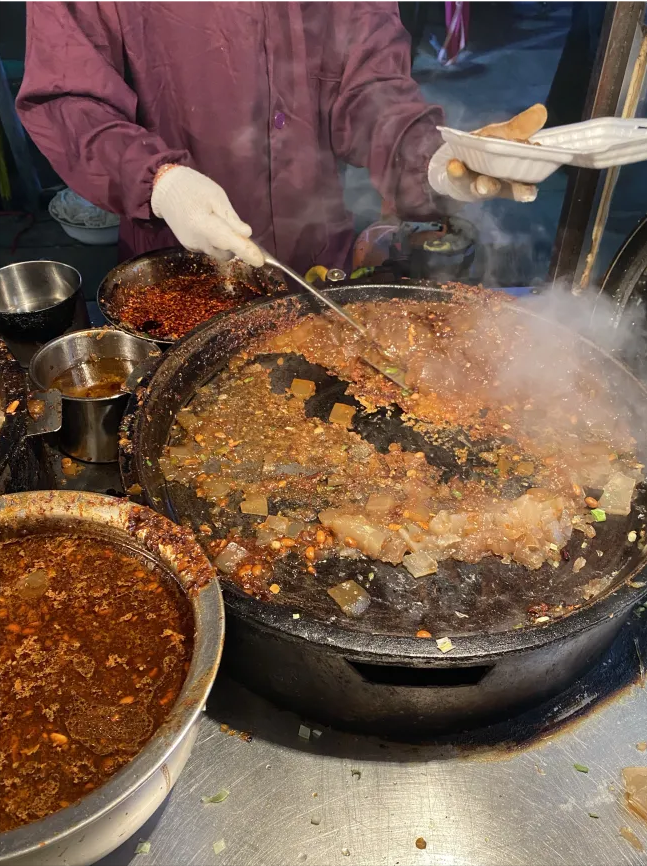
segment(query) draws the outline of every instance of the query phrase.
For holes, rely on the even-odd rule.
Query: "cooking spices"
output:
[[[196,274],[171,277],[152,285],[128,287],[117,291],[108,311],[111,317],[145,335],[162,340],[177,340],[201,323],[226,310],[232,309],[240,304],[245,295],[258,294],[259,290],[250,283],[239,280],[235,282],[234,291],[225,287],[225,281],[222,276],[215,274]]]

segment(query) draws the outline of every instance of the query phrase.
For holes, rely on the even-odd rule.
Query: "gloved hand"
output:
[[[157,217],[164,219],[180,243],[188,250],[202,252],[221,261],[226,260],[233,254],[255,268],[263,265],[263,255],[250,238],[253,230],[237,216],[223,188],[206,176],[186,166],[170,165],[159,169],[154,181],[151,199],[151,208]]]
[[[452,157],[449,145],[443,144],[433,156],[429,164],[428,177],[431,187],[438,193],[462,201],[470,202],[497,197],[507,198],[522,202],[533,202],[537,195],[536,185],[516,182],[509,182],[485,175],[479,175],[469,169],[459,160]],[[543,127],[547,119],[547,112],[543,105],[537,104],[505,122],[490,125],[474,131],[474,135],[504,139],[510,141],[526,141]]]

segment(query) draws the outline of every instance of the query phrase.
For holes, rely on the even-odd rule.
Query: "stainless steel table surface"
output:
[[[347,866],[424,866],[615,866],[647,863],[647,824],[630,814],[623,803],[622,767],[647,765],[647,753],[635,748],[647,739],[647,699],[642,658],[647,659],[647,611],[637,611],[603,664],[560,698],[516,721],[437,745],[400,745],[333,731],[278,709],[220,673],[204,714],[194,752],[170,796],[141,831],[100,862],[100,866],[278,866]],[[117,467],[88,467],[65,487],[119,491]],[[223,803],[203,804],[201,799],[225,790],[230,794]],[[222,729],[221,725],[252,733],[251,743]],[[149,854],[134,853],[139,840],[150,842]],[[640,850],[619,833],[629,827]],[[215,854],[214,844],[222,841],[226,848]],[[575,764],[588,768],[588,772],[577,771]]]
[[[647,735],[647,693],[634,685],[563,732],[541,738],[527,748],[507,754],[495,748],[470,751],[450,747],[416,747],[389,745],[324,729],[318,739],[299,738],[300,719],[288,712],[281,712],[224,677],[218,680],[191,758],[168,800],[138,835],[101,862],[101,866],[146,866],[236,864],[271,866],[354,864],[469,866],[551,866],[645,864],[647,857],[620,835],[620,827],[629,827],[647,848],[647,827],[623,807],[621,767],[647,764],[647,757],[635,748]],[[252,731],[251,744],[221,731],[221,722]],[[229,790],[225,802],[205,805],[200,798]],[[133,854],[139,840],[151,842],[148,856]],[[222,839],[227,848],[215,855],[213,845]],[[588,767],[588,774],[575,770],[574,763]],[[424,851],[416,847],[417,838],[426,840]]]

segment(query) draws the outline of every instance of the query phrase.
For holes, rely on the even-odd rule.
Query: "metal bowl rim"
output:
[[[92,824],[118,806],[149,780],[184,739],[199,716],[215,679],[221,658],[224,638],[224,607],[221,590],[213,569],[214,576],[208,585],[187,596],[191,604],[195,622],[194,645],[190,668],[181,692],[166,720],[133,759],[103,784],[77,802],[37,821],[0,834],[0,863],[40,851],[48,845],[60,842],[70,835]],[[133,508],[144,508],[128,501],[103,494],[52,490],[12,494],[0,497],[0,507],[11,501],[17,505],[42,502],[43,508],[50,509],[58,503],[60,508],[52,516],[65,517],[64,504],[66,500],[72,505],[77,501],[83,506],[82,513],[86,525],[99,521],[100,509],[107,507],[115,511],[122,510],[124,521]],[[194,553],[208,562],[198,543],[194,540]],[[160,552],[159,557],[167,570],[176,571]],[[132,533],[131,538],[138,548],[144,548]],[[189,694],[194,689],[199,691],[198,697]],[[172,521],[156,513],[173,527]],[[90,519],[95,508],[95,520]]]
[[[260,628],[298,640],[305,640],[330,649],[339,649],[352,655],[385,660],[395,663],[397,659],[422,661],[433,659],[435,667],[453,667],[458,660],[465,665],[483,663],[484,659],[541,647],[589,630],[611,617],[620,616],[647,597],[647,584],[643,587],[631,587],[628,583],[647,572],[647,563],[643,562],[637,571],[604,595],[568,614],[549,623],[505,631],[455,635],[453,650],[445,656],[437,647],[435,641],[401,635],[377,634],[369,635],[313,619],[304,613],[295,621],[292,609],[259,601],[249,596],[240,594],[225,582],[223,588],[226,604],[238,617],[250,619]],[[200,340],[209,328],[222,326],[224,318],[274,304],[314,302],[298,291],[275,298],[259,298],[224,313],[218,319],[204,322],[175,344],[186,353],[191,342]],[[346,284],[326,288],[326,293],[336,294],[352,289],[371,291],[432,290],[439,294],[451,294],[453,290],[412,281],[404,283]],[[173,364],[175,349],[163,356],[149,377],[140,384],[146,387],[143,403],[131,395],[124,417],[134,414],[136,418],[133,439],[137,438],[152,382],[167,364]],[[138,453],[133,456],[134,469],[130,468],[130,456],[120,443],[119,450],[119,465],[125,487],[143,480],[144,474],[137,462]],[[576,334],[577,338],[591,346],[630,377],[647,399],[647,389],[624,364],[586,338]],[[572,334],[571,330],[560,324],[560,328]],[[389,300],[387,295],[375,300]]]
[[[0,316],[10,317],[13,316],[25,316],[52,311],[64,304],[69,302],[81,289],[82,285],[82,278],[80,272],[72,266],[60,261],[43,259],[11,263],[0,268],[0,276],[4,270],[11,269],[21,265],[38,264],[52,264],[61,266],[73,272],[78,277],[78,284],[74,290],[68,296],[52,305],[35,310],[13,311],[12,312],[0,310]]]

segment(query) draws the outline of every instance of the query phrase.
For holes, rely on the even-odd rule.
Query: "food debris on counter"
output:
[[[140,840],[137,844],[135,851],[135,855],[145,855],[150,853],[151,847],[151,843],[148,841]]]
[[[224,723],[220,724],[220,731],[227,734],[229,736],[235,736],[247,743],[251,743],[253,739],[252,733],[247,731],[239,731],[235,729]]]
[[[229,796],[230,792],[226,789],[222,789],[214,795],[210,796],[205,796],[201,797],[201,802],[204,804],[215,804],[224,802]]]
[[[224,839],[221,839],[213,843],[213,850],[215,855],[219,855],[221,853],[225,850],[226,846]]]
[[[622,772],[625,789],[625,802],[630,811],[647,822],[647,767],[642,766],[640,767],[629,767],[623,768]]]
[[[619,829],[620,835],[631,844],[634,849],[638,851],[643,851],[644,847],[636,835],[629,827],[624,826]]]
[[[436,644],[438,648],[441,652],[446,653],[450,651],[455,647],[451,640],[447,636],[436,640]]]

